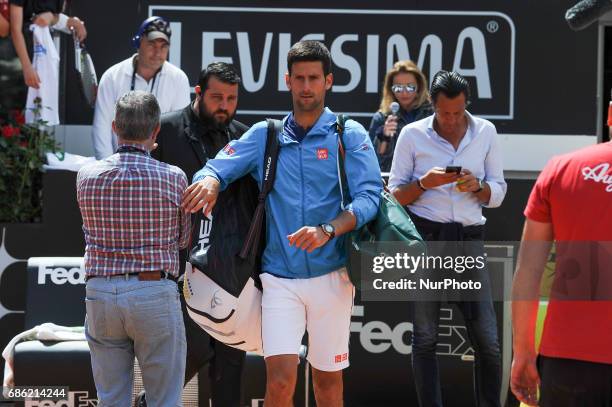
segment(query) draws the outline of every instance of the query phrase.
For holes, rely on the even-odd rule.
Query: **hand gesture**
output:
[[[432,167],[421,179],[421,184],[425,189],[429,189],[455,182],[460,176],[454,172],[449,173],[445,172],[445,169],[440,167]]]
[[[476,192],[480,188],[480,184],[478,179],[470,171],[466,169],[462,169],[461,176],[457,180],[457,190],[460,192]]]
[[[383,131],[384,136],[389,137],[393,137],[397,134],[396,133],[398,127],[397,118],[395,115],[389,115],[386,119],[384,126]]]
[[[537,394],[540,383],[540,380],[535,361],[535,357],[519,357],[515,356],[512,363],[511,372],[511,390],[518,400],[530,406],[537,406]]]
[[[73,31],[79,42],[83,42],[87,36],[87,31],[84,22],[77,17],[70,17],[67,23],[67,27]]]
[[[220,186],[219,181],[212,177],[208,176],[202,180],[194,183],[187,188],[183,194],[181,208],[187,213],[194,213],[201,209],[203,209],[205,217],[209,217],[216,202],[218,197]]]
[[[23,68],[23,72],[24,80],[27,86],[38,90],[41,82],[37,73],[31,64],[28,66]]]
[[[297,231],[287,236],[290,245],[305,250],[309,253],[329,242],[329,237],[323,231],[321,227],[304,226]]]

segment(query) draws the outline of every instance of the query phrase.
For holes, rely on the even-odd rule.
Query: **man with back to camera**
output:
[[[190,89],[187,77],[183,71],[167,61],[169,50],[171,34],[170,24],[164,18],[153,16],[143,21],[132,41],[133,46],[138,52],[129,58],[110,67],[101,77],[97,94],[92,131],[92,136],[95,155],[97,159],[102,159],[114,153],[117,148],[117,139],[111,128],[114,105],[118,97],[131,90],[144,90],[153,94],[157,99],[162,113],[180,109],[190,103]]]
[[[162,115],[160,132],[157,138],[158,147],[151,153],[154,158],[172,165],[176,165],[184,171],[189,179],[211,159],[230,141],[238,138],[249,128],[234,119],[238,102],[238,90],[241,79],[233,66],[222,62],[213,62],[200,73],[198,84],[195,88],[196,99],[183,109]],[[187,347],[187,356],[185,374],[185,383],[189,382],[202,367],[210,362],[209,372],[212,407],[238,407],[240,403],[240,394],[242,369],[246,352],[225,345],[212,338],[195,322],[188,315],[183,294],[183,279],[178,282],[186,331]],[[245,177],[232,184],[231,189],[221,194],[231,194],[234,199],[226,200],[223,206],[217,208],[214,225],[210,218],[200,220],[205,224],[193,223],[192,236],[193,245],[208,244],[213,227],[232,232],[230,224],[225,217],[233,217],[236,213],[227,205],[238,205],[249,213],[254,212],[257,202],[258,187],[252,177]],[[189,248],[181,252],[181,275],[183,274]],[[136,406],[146,406],[144,394],[140,394]],[[203,229],[211,232],[208,236],[200,236]]]
[[[454,72],[439,71],[432,81],[430,93],[434,109],[433,115],[404,127],[397,142],[389,182],[394,195],[402,205],[406,205],[419,232],[427,241],[471,241],[462,247],[475,257],[483,255],[484,224],[486,220],[482,215],[482,207],[497,208],[503,201],[507,187],[503,177],[503,166],[495,127],[488,121],[473,116],[465,110],[469,99],[469,85],[465,78]],[[476,406],[500,406],[501,363],[496,318],[492,302],[489,279],[485,268],[476,274],[482,284],[477,301],[459,302],[458,306],[464,317],[470,341],[475,352],[474,378]],[[422,407],[443,406],[436,354],[440,306],[440,300],[414,301],[413,368],[419,402]],[[445,166],[462,167],[459,173],[452,168],[447,172]]]
[[[363,225],[375,216],[382,187],[378,165],[368,133],[356,121],[347,121],[344,136],[346,147],[346,172],[352,203],[342,212],[336,159],[338,152],[338,134],[336,128],[336,115],[324,105],[325,93],[332,87],[331,57],[327,48],[318,41],[300,41],[292,46],[287,57],[286,83],[292,97],[293,110],[284,120],[282,133],[277,136],[280,146],[275,183],[266,203],[266,245],[263,256],[262,336],[267,380],[264,404],[268,407],[291,407],[297,378],[298,353],[304,333],[308,332],[309,341],[308,360],[311,365],[316,403],[322,407],[342,406],[343,400],[342,369],[349,366],[348,349],[349,329],[354,290],[344,267],[346,260],[344,241],[340,236]],[[251,174],[261,186],[267,129],[266,121],[255,125],[238,140],[232,141],[194,177],[194,182],[185,193],[183,208],[193,212],[204,208],[208,214],[216,202],[219,191],[243,175]]]
[[[149,405],[163,407],[180,405],[186,352],[185,333],[176,281],[179,270],[179,251],[188,245],[191,217],[180,210],[181,196],[187,185],[185,174],[179,168],[157,161],[150,156],[159,129],[160,109],[154,96],[144,91],[131,91],[118,99],[113,127],[118,136],[119,148],[112,156],[85,166],[79,172],[77,178],[77,197],[82,216],[85,239],[86,309],[85,333],[91,353],[92,370],[100,406],[131,406],[134,358],[138,359]]]

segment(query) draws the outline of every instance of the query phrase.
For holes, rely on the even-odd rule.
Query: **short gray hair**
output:
[[[142,141],[150,137],[153,132],[160,122],[160,107],[154,95],[144,91],[137,90],[129,92],[120,97],[116,104],[115,111],[115,126],[117,134],[120,138],[127,140]]]

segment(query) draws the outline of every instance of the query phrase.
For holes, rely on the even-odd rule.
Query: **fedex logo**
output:
[[[68,400],[60,400],[56,401],[44,399],[42,400],[32,400],[26,399],[23,407],[95,407],[99,404],[96,399],[89,399],[89,391],[78,391],[72,392],[72,391],[68,393]]]
[[[371,353],[382,353],[392,348],[397,352],[401,354],[412,354],[412,349],[411,337],[413,330],[413,324],[410,322],[404,322],[400,323],[393,328],[383,321],[370,321],[366,323],[359,321],[352,321],[350,325],[350,332],[359,334],[359,340],[363,348]],[[364,317],[365,306],[361,305],[353,307],[353,317]],[[404,338],[409,339],[407,342]]]
[[[364,323],[363,320],[355,320],[350,323],[350,332],[358,335],[361,346],[367,351],[374,354],[383,353],[393,349],[396,353],[407,355],[412,353],[412,344],[413,324],[407,321],[399,323],[393,327],[383,321],[369,321]],[[453,320],[453,308],[441,308],[438,343],[436,354],[446,356],[462,357],[473,354],[467,335],[467,330],[465,326],[456,324]],[[353,309],[353,319],[364,318],[365,310],[364,305],[356,305]]]
[[[63,285],[67,283],[74,285],[85,284],[85,276],[86,276],[83,263],[80,267],[64,268],[66,267],[54,267],[43,264],[40,264],[38,268],[38,279],[37,281],[39,285],[43,285],[47,283],[48,279],[54,284],[59,285]]]

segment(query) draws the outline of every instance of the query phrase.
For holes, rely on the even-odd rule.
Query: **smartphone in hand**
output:
[[[458,175],[460,175],[462,168],[461,166],[448,166],[445,168],[445,172],[448,173],[455,173]]]

